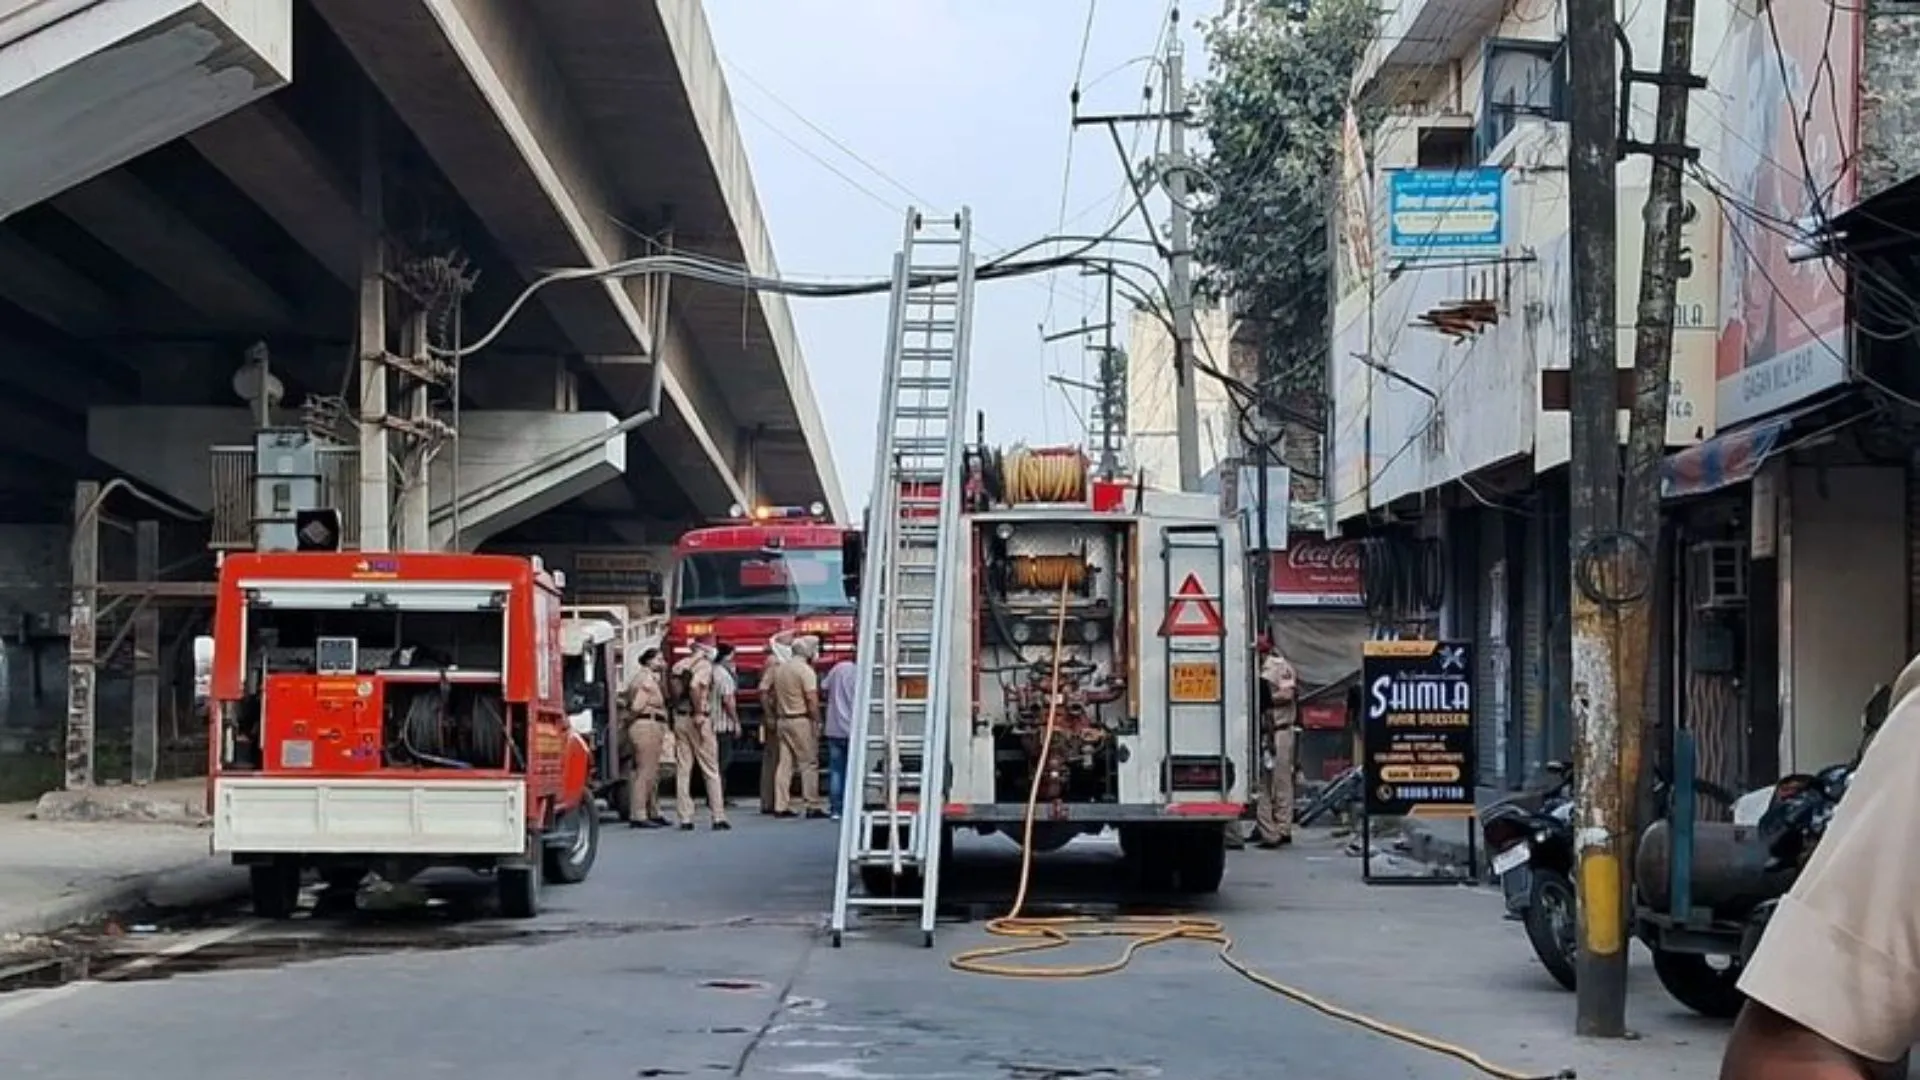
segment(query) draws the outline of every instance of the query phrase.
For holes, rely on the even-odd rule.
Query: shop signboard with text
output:
[[[1829,259],[1794,259],[1790,253],[1802,228],[1850,208],[1858,193],[1858,70],[1863,4],[1801,2],[1735,6],[1711,82],[1739,90],[1725,98],[1718,200],[1724,205],[1721,304],[1715,364],[1716,422],[1723,429],[1783,409],[1845,381],[1848,370],[1846,268]]]
[[[1442,259],[1497,259],[1503,255],[1506,236],[1505,170],[1498,168],[1400,169],[1390,172],[1387,185],[1388,255],[1395,260]]]
[[[1286,551],[1272,553],[1270,567],[1269,602],[1271,606],[1359,608],[1363,606],[1361,546],[1358,540],[1330,540],[1313,533],[1292,532],[1288,540]]]
[[[1365,811],[1369,817],[1440,816],[1474,812],[1476,788],[1474,669],[1471,643],[1452,641],[1369,641],[1364,644],[1362,684],[1362,737]]]

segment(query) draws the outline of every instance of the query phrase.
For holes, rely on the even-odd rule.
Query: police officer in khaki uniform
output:
[[[671,731],[666,699],[660,676],[664,665],[658,649],[649,648],[640,655],[638,666],[625,687],[622,697],[628,722],[627,735],[634,752],[635,770],[629,782],[628,826],[638,829],[662,828],[670,824],[661,812],[658,790],[665,741]]]
[[[772,676],[777,667],[792,658],[793,631],[782,631],[769,639],[767,654],[757,687],[761,706],[761,722],[757,733],[761,751],[760,776],[760,813],[773,816],[778,808],[775,793],[775,784],[781,750],[777,723],[770,693]]]
[[[801,812],[810,819],[827,817],[819,792],[819,739],[822,723],[817,675],[812,664],[818,650],[819,638],[808,635],[794,641],[792,657],[773,670],[769,680],[768,709],[777,719],[781,754],[775,778],[776,817],[796,817],[791,805],[793,772],[798,769],[801,791]]]
[[[1260,640],[1263,753],[1262,787],[1256,811],[1256,833],[1260,847],[1271,849],[1290,844],[1294,805],[1294,780],[1297,709],[1297,678],[1293,667],[1274,647],[1269,637]]]
[[[1920,658],[1913,660],[1891,687],[1892,708],[1870,744],[1824,836],[1767,926],[1760,945],[1737,984],[1748,1000],[1727,1046],[1721,1080],[1879,1080],[1907,1075],[1906,1056],[1920,1037],[1920,861],[1910,840],[1920,829],[1920,785],[1914,775],[1920,749]]]
[[[693,767],[700,769],[714,831],[729,830],[718,760],[718,746],[715,727],[713,660],[717,650],[709,639],[695,643],[691,654],[674,665],[669,677],[669,704],[672,710],[676,752],[675,788],[677,817],[681,831],[693,830],[695,810],[691,792]]]

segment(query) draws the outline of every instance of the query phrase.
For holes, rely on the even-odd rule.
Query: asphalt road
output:
[[[869,929],[833,950],[823,931],[835,836],[830,822],[768,822],[745,810],[732,833],[607,830],[599,864],[586,884],[548,889],[546,914],[533,923],[502,923],[464,909],[471,888],[452,887],[452,902],[409,915],[328,914],[270,926],[234,915],[119,942],[155,958],[54,989],[0,994],[0,1076],[17,1079],[372,1080],[447,1076],[470,1080],[624,1080],[637,1077],[819,1077],[834,1080],[1101,1080],[1281,1077],[1344,1080],[1473,1076],[1466,1067],[1293,1006],[1224,970],[1207,946],[1177,943],[1146,954],[1120,976],[1067,982],[984,978],[948,970],[951,953],[986,940],[977,922],[946,925],[930,951],[910,927]],[[1447,933],[1436,919],[1470,919],[1501,943],[1500,964],[1550,1011],[1570,1009],[1571,997],[1553,994],[1497,919],[1497,903],[1474,889],[1404,890],[1379,902],[1442,911],[1417,923],[1373,903],[1331,841],[1279,853],[1238,854],[1212,913],[1235,925],[1251,960],[1289,965],[1324,991],[1386,1000],[1439,998],[1459,969],[1395,963]],[[1111,896],[1120,886],[1118,848],[1093,840],[1043,861],[1042,887],[1049,896]],[[963,841],[950,886],[983,899],[1008,893],[1013,849],[1000,840]],[[1420,1018],[1450,1024],[1491,1005],[1461,1001],[1436,1014],[1429,999]],[[1535,1060],[1559,1051],[1526,1032],[1503,1047]],[[1348,948],[1339,928],[1389,937],[1388,947]],[[1540,1015],[1506,1016],[1505,1023],[1541,1027]],[[1291,894],[1279,886],[1292,879],[1322,883]],[[1606,1075],[1689,1075],[1634,1068]]]

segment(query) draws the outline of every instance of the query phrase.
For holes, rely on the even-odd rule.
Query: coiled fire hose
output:
[[[1085,498],[1089,474],[1087,459],[1076,451],[1037,451],[1024,447],[1016,447],[1006,452],[1003,466],[1006,503],[1011,505],[1078,502]]]
[[[1322,1014],[1394,1040],[1460,1061],[1494,1080],[1574,1080],[1571,1068],[1547,1077],[1499,1066],[1469,1049],[1414,1032],[1330,1002],[1259,972],[1233,955],[1234,943],[1222,921],[1190,916],[1130,916],[1112,919],[1092,916],[1029,917],[1021,914],[1026,904],[1032,868],[1032,841],[1043,771],[1036,769],[1023,814],[1020,871],[1015,897],[1007,914],[984,925],[991,936],[1018,939],[1012,944],[979,947],[955,954],[948,962],[953,969],[975,975],[1031,979],[1078,979],[1119,973],[1141,950],[1174,941],[1202,942],[1216,946],[1218,959],[1232,971],[1258,986]],[[1078,965],[1024,966],[997,962],[1005,958],[1060,949],[1091,938],[1117,938],[1126,941],[1118,956],[1104,962]],[[1055,617],[1047,717],[1037,760],[1046,762],[1056,730],[1069,591],[1062,585]]]
[[[1089,567],[1083,555],[1017,555],[1010,559],[1010,583],[1013,588],[1024,591],[1051,592],[1064,589],[1079,593],[1084,589],[1088,578]]]

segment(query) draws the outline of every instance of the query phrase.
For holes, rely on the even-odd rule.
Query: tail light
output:
[[[1168,764],[1168,789],[1173,792],[1212,791],[1226,791],[1232,787],[1234,776],[1232,762],[1216,757],[1173,757]]]

